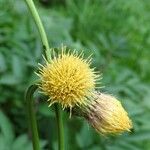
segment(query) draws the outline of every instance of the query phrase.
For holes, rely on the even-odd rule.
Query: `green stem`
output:
[[[62,113],[60,108],[58,104],[55,104],[55,109],[57,121],[58,130],[58,134],[59,140],[58,138],[59,144],[59,150],[64,150],[64,137],[63,124]]]
[[[43,45],[45,52],[46,59],[49,61],[51,60],[51,57],[49,45],[46,33],[43,26],[42,22],[37,11],[33,1],[31,0],[26,0],[26,2],[33,17],[35,21],[37,27],[39,31]]]
[[[43,45],[45,48],[44,47],[45,52],[45,56],[48,61],[52,60],[51,59],[51,55],[49,47],[49,45],[45,30],[44,29],[43,25],[40,18],[35,6],[32,0],[26,0],[26,2],[33,17],[35,21],[37,27],[39,31]],[[59,150],[64,150],[64,140],[63,123],[62,118],[61,111],[59,107],[59,106],[56,105],[56,115],[58,127],[58,131],[59,143]],[[30,115],[35,119],[35,115],[32,110]],[[36,130],[37,128],[36,124],[34,124],[32,130]],[[36,135],[38,136],[38,134],[36,134],[35,133],[35,137],[33,135],[33,138],[37,138],[36,137]],[[30,120],[32,124],[32,119],[30,119]],[[32,141],[38,140],[36,139],[32,139],[34,140]],[[40,149],[36,149],[34,150],[38,150]],[[30,107],[32,106],[27,106]]]
[[[33,147],[34,150],[40,150],[39,139],[37,125],[35,114],[33,106],[34,101],[33,103],[33,94],[36,90],[38,87],[35,85],[33,85],[29,87],[26,94],[25,98],[27,105],[27,110],[29,125],[32,135],[32,139]]]

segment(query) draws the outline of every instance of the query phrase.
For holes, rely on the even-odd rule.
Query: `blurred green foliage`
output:
[[[132,132],[113,137],[107,137],[99,135],[81,119],[77,118],[68,119],[68,115],[64,113],[65,127],[66,150],[149,150],[150,146],[150,66],[150,24],[149,20],[150,16],[150,5],[149,0],[117,0],[113,1],[105,0],[65,0],[58,0],[54,1],[44,0],[35,1],[47,32],[51,47],[59,47],[62,43],[68,46],[80,50],[84,49],[85,55],[93,54],[93,64],[99,72],[103,73],[102,86],[106,86],[101,90],[111,93],[119,98],[133,120],[134,128]],[[37,78],[34,72],[37,70],[38,62],[42,62],[42,48],[40,38],[32,18],[26,6],[25,1],[0,0],[0,150],[32,150],[30,135],[27,131],[27,123],[25,110],[24,93],[28,85]],[[36,94],[36,101],[37,113],[41,143],[43,150],[57,150],[57,135],[54,111],[48,108],[46,103],[40,95]]]

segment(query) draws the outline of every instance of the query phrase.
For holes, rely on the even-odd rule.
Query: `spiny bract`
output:
[[[127,112],[124,109],[119,101],[114,97],[107,94],[100,93],[96,93],[94,98],[91,102],[91,104],[87,110],[87,117],[86,117],[90,124],[100,133],[105,134],[110,133],[114,134],[123,132],[124,131],[130,131],[130,130],[132,127],[132,123],[128,116]]]
[[[56,57],[55,55],[54,57],[50,62],[46,62],[46,65],[42,66],[42,64],[38,74],[40,77],[41,81],[39,85],[40,88],[42,92],[48,96],[49,96],[49,99],[50,105],[56,102],[60,103],[61,104],[63,108],[69,107],[71,108],[76,105],[86,105],[86,101],[88,96],[92,95],[92,91],[94,90],[95,86],[95,81],[96,81],[98,77],[99,76],[95,74],[94,69],[90,69],[90,60],[92,59],[88,59],[84,60],[80,54],[79,56],[76,52],[71,53],[71,52],[66,53],[64,49],[66,48],[62,46],[62,50],[61,53]]]

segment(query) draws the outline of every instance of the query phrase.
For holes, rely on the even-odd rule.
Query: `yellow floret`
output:
[[[75,53],[65,53],[62,49],[62,53],[57,55],[59,56],[58,57],[54,57],[51,61],[52,62],[46,62],[46,65],[45,65],[40,68],[40,72],[38,74],[40,77],[41,81],[40,85],[39,85],[42,92],[48,96],[49,96],[49,99],[50,105],[56,102],[60,103],[63,107],[63,108],[68,107],[72,107],[76,105],[86,105],[86,101],[87,99],[86,97],[90,96],[95,87],[95,81],[96,81],[98,77],[95,73],[93,69],[90,68],[90,61],[89,59],[85,60],[80,56]]]

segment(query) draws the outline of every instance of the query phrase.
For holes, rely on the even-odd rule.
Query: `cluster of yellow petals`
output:
[[[90,68],[90,59],[86,59],[86,60],[82,58],[82,55],[78,55],[77,53],[73,52],[74,53],[68,52],[69,53],[64,52],[63,48],[62,47],[62,52],[53,58],[50,62],[46,62],[46,63],[43,67],[42,64],[38,74],[40,77],[41,81],[39,85],[40,88],[42,92],[48,96],[49,96],[49,99],[50,105],[56,102],[61,104],[64,108],[69,107],[71,108],[76,105],[86,105],[86,103],[87,97],[91,95],[94,90],[95,86],[95,81],[96,81],[98,77],[95,73],[93,69]]]
[[[106,134],[111,133],[109,134],[114,134],[121,133],[125,131],[130,131],[130,130],[132,127],[132,123],[128,116],[127,112],[124,109],[119,101],[114,97],[107,94],[100,93],[96,93],[93,100],[92,100],[88,110],[87,117],[87,118],[89,122],[99,133]]]
[[[119,101],[114,97],[106,94],[95,92],[95,88],[98,78],[100,81],[100,77],[95,73],[93,69],[90,68],[90,64],[91,58],[83,59],[83,56],[78,54],[74,52],[73,53],[64,51],[65,47],[62,47],[62,51],[56,56],[54,55],[53,59],[49,62],[46,61],[45,65],[39,65],[41,66],[38,73],[37,73],[40,79],[39,87],[43,93],[49,97],[48,101],[50,106],[54,103],[60,103],[64,109],[68,107],[72,108],[76,106],[79,108],[78,111],[81,111],[81,117],[83,115],[88,121],[99,133],[104,134],[108,134],[108,133],[112,134],[121,133],[125,131],[129,131],[132,127],[132,123],[128,116],[127,112],[124,109]]]

